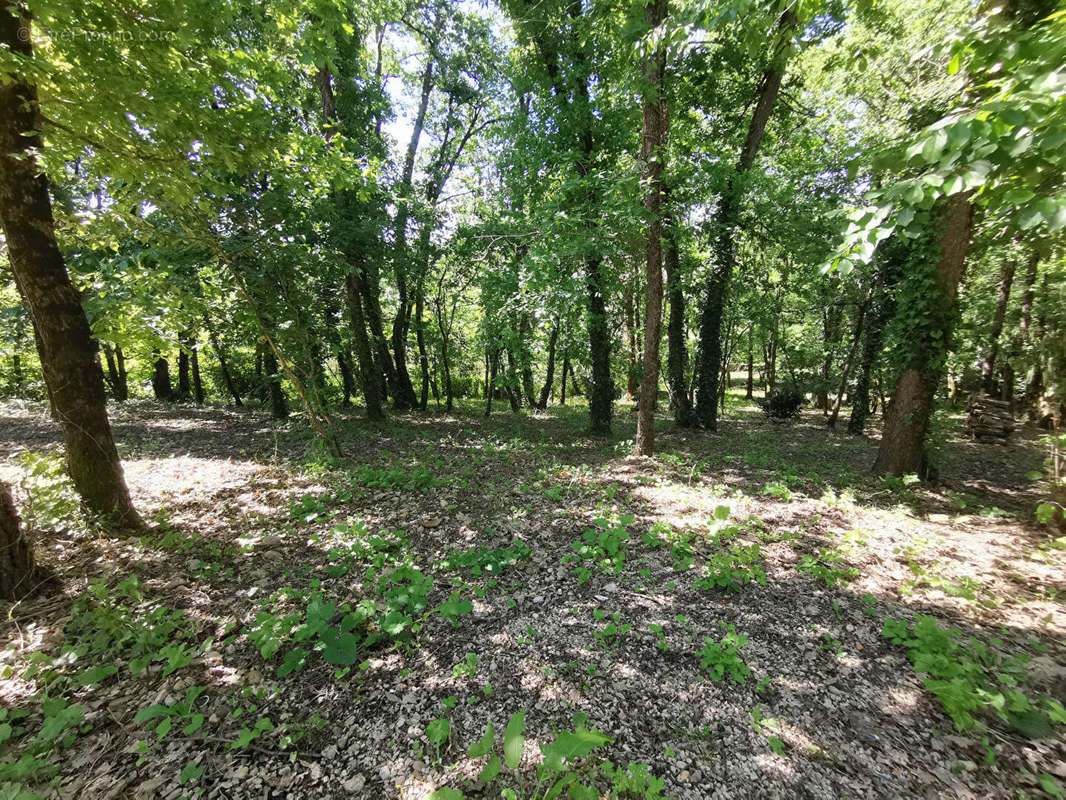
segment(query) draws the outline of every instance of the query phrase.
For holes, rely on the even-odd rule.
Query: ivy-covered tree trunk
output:
[[[692,409],[686,375],[687,358],[685,310],[686,306],[681,271],[679,254],[674,227],[675,222],[667,206],[663,226],[663,254],[666,278],[669,312],[667,331],[667,378],[671,405],[674,411],[675,424],[685,426],[692,424]],[[669,203],[666,197],[663,203]]]
[[[973,226],[973,208],[967,193],[957,193],[946,199],[939,210],[934,236],[938,252],[933,270],[933,296],[911,298],[917,306],[908,310],[915,315],[907,363],[897,381],[887,412],[879,451],[873,469],[876,474],[904,475],[914,473],[926,478],[931,473],[924,449],[936,389],[942,379],[948,344],[951,337],[958,288],[963,274]]]
[[[666,48],[660,43],[648,57],[645,72],[648,88],[644,99],[643,112],[641,156],[644,166],[644,180],[647,186],[644,203],[648,218],[645,271],[646,293],[643,352],[635,451],[637,455],[651,456],[654,452],[654,419],[658,396],[663,289],[663,253],[662,242],[664,201],[665,147],[669,130],[669,114],[664,91]],[[668,13],[668,0],[655,0],[646,6],[646,20],[652,36],[656,36]]]
[[[549,336],[545,380],[540,393],[536,407],[540,410],[546,410],[553,386],[554,381],[555,363],[557,342],[559,333],[559,325],[557,321],[553,326]]]
[[[779,95],[788,56],[791,51],[791,35],[798,19],[790,5],[779,20],[778,31],[780,42],[764,72],[738,163],[728,180],[715,218],[716,242],[713,267],[707,280],[700,322],[700,346],[696,406],[693,416],[694,422],[710,430],[716,430],[719,389],[719,374],[723,345],[721,335],[723,315],[736,258],[735,243],[744,179],[755,160]]]
[[[44,584],[36,565],[32,545],[22,529],[10,486],[0,480],[0,599],[12,602],[22,600]]]
[[[873,276],[865,297],[858,307],[851,343],[848,349],[846,357],[842,365],[840,380],[832,408],[827,419],[828,428],[834,428],[838,419],[844,395],[847,389],[848,382],[862,338],[868,310],[877,290],[877,276]]]
[[[998,356],[1000,341],[1016,267],[1016,262],[1014,258],[1008,258],[1001,267],[997,299],[989,335],[985,356],[982,363],[982,390],[989,396],[996,396],[996,364]]]
[[[0,81],[0,219],[15,280],[34,321],[42,370],[65,441],[67,465],[74,485],[86,506],[121,527],[143,526],[132,506],[106,412],[106,398],[104,380],[89,324],[57,243],[47,179],[37,166],[35,154],[42,146],[40,119],[36,88],[16,73]],[[20,6],[0,7],[0,46],[27,60],[32,58],[30,16]]]

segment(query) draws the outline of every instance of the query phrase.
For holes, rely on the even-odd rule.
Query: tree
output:
[[[666,57],[661,28],[668,14],[668,0],[652,0],[646,7],[646,20],[651,41],[645,67],[645,88],[641,142],[641,158],[644,163],[644,180],[646,184],[644,203],[648,216],[648,225],[645,274],[646,287],[645,328],[635,453],[649,457],[654,451],[654,419],[658,393],[660,362],[659,353],[661,330],[663,291],[663,249],[662,245],[665,156],[665,145],[669,127],[669,117],[663,85]]]
[[[19,70],[0,83],[0,216],[17,285],[30,310],[38,336],[41,365],[64,436],[68,469],[75,487],[87,508],[119,527],[139,527],[143,524],[132,506],[108,420],[103,376],[87,319],[57,243],[47,178],[38,171],[35,152],[41,148],[41,124],[36,88]],[[0,9],[0,42],[26,66],[32,56],[29,11],[22,6]]]

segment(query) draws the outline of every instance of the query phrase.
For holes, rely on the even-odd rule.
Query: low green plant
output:
[[[593,610],[594,619],[598,622],[606,621],[603,627],[595,631],[594,635],[605,649],[609,649],[617,644],[632,628],[631,623],[623,623],[621,612],[614,612],[610,614],[598,608]]]
[[[453,666],[452,675],[456,678],[471,678],[476,674],[478,663],[478,657],[475,653],[469,652],[465,654],[464,659]]]
[[[807,575],[831,588],[840,585],[847,585],[859,577],[859,570],[847,563],[845,557],[838,548],[828,547],[822,549],[815,555],[804,555],[801,561],[797,566],[797,570]]]
[[[613,743],[613,739],[598,731],[588,728],[588,717],[580,712],[573,716],[573,730],[556,732],[551,740],[540,745],[542,759],[531,780],[520,776],[518,771],[525,749],[525,711],[518,711],[510,717],[503,734],[502,748],[497,749],[495,727],[489,722],[481,738],[468,749],[468,758],[479,759],[488,757],[478,776],[479,783],[496,785],[502,800],[548,800],[565,796],[573,800],[591,800],[632,798],[636,800],[663,800],[664,781],[653,776],[646,764],[631,763],[624,769],[607,760],[597,763],[589,759],[594,751]],[[430,795],[430,800],[462,800],[465,796],[461,790],[443,786]]]
[[[627,527],[634,522],[633,514],[622,515],[614,525],[605,518],[593,519],[593,527],[585,531],[580,538],[572,543],[572,547],[575,552],[564,557],[563,563],[575,563],[579,565],[575,568],[579,583],[585,583],[590,580],[593,568],[608,574],[617,574],[623,569],[626,557],[624,547],[630,537]]]
[[[912,624],[890,619],[885,621],[881,634],[890,641],[907,649],[909,659],[916,672],[926,675],[924,685],[939,700],[944,711],[952,720],[958,732],[985,725],[983,719],[998,719],[1022,735],[1036,739],[1051,734],[1053,724],[1066,724],[1066,709],[1054,698],[1031,699],[1021,688],[1027,679],[1028,656],[1023,653],[1006,654],[1003,640],[995,638],[986,643],[972,637],[964,639],[958,628],[939,626],[933,617],[919,616]]]
[[[712,680],[720,680],[727,676],[734,684],[742,685],[751,671],[740,656],[740,650],[749,642],[746,635],[736,633],[734,626],[726,625],[727,631],[718,642],[711,637],[705,637],[705,645],[700,651],[701,667]]]
[[[782,501],[787,502],[791,500],[792,492],[784,481],[770,481],[763,485],[760,493],[765,496],[773,497]]]
[[[18,460],[22,469],[20,484],[22,491],[21,514],[28,527],[43,530],[61,530],[76,526],[83,522],[80,502],[68,474],[63,456],[59,451],[35,453],[27,450],[20,454]]]
[[[751,582],[765,584],[767,579],[762,563],[761,546],[756,544],[746,546],[740,545],[713,554],[704,566],[703,575],[694,582],[694,586],[699,589],[723,588],[729,591],[734,591]]]
[[[440,570],[468,570],[475,578],[485,574],[496,576],[517,565],[519,561],[528,560],[532,554],[530,547],[522,541],[516,541],[513,545],[503,548],[490,549],[475,547],[464,550],[454,550],[437,565]]]

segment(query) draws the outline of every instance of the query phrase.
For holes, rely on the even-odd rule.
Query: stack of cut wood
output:
[[[1007,441],[1014,428],[1015,423],[1009,402],[975,394],[970,400],[967,424],[967,431],[974,438],[983,442],[1003,442]]]

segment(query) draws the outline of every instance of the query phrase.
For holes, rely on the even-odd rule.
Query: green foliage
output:
[[[1058,711],[1046,701],[1044,710],[1021,689],[1027,679],[1026,666],[1030,658],[1022,653],[1005,654],[1003,640],[993,639],[986,643],[974,638],[963,639],[960,631],[953,627],[940,627],[932,617],[919,616],[912,625],[890,619],[885,621],[882,635],[890,641],[907,649],[909,658],[916,672],[927,675],[923,684],[938,699],[959,732],[979,726],[978,714],[993,715],[1019,733],[1037,738],[1051,733],[1050,725]]]
[[[472,576],[478,577],[484,574],[498,576],[509,568],[517,565],[519,561],[528,560],[533,552],[527,544],[519,540],[507,548],[486,549],[478,547],[472,547],[466,550],[454,550],[438,564],[438,568],[444,570],[468,570]]]
[[[417,491],[423,493],[433,488],[444,484],[435,478],[429,469],[424,467],[415,467],[409,470],[402,467],[386,468],[376,468],[369,466],[362,466],[353,472],[353,480],[359,485],[370,488],[377,488],[395,490]]]
[[[815,556],[805,554],[797,566],[797,570],[824,584],[829,588],[847,585],[859,576],[859,570],[847,564],[846,559],[840,549],[834,547],[822,548]]]
[[[718,642],[711,637],[705,637],[705,644],[699,653],[701,661],[701,667],[712,680],[720,680],[726,677],[735,684],[742,685],[751,671],[741,658],[740,651],[748,642],[748,636],[736,633],[733,625],[726,625],[727,631]]]
[[[622,616],[620,612],[613,612],[609,614],[598,608],[593,610],[593,616],[596,622],[602,622],[606,621],[603,627],[595,631],[595,636],[604,649],[610,649],[618,644],[625,635],[629,633],[632,628],[632,624],[622,622]]]
[[[27,450],[20,454],[18,460],[22,469],[21,486],[24,498],[20,511],[26,525],[32,528],[44,530],[71,528],[82,522],[81,506],[66,470],[66,464],[61,454],[55,451],[36,453]]]
[[[805,401],[802,392],[793,387],[779,387],[770,391],[765,397],[756,399],[757,404],[768,419],[778,421],[785,421],[800,415]]]
[[[630,537],[627,527],[633,523],[634,519],[633,515],[625,514],[614,524],[603,518],[593,519],[594,527],[585,531],[580,540],[573,542],[572,547],[576,552],[564,557],[563,562],[579,564],[575,569],[579,583],[586,583],[590,580],[593,568],[608,574],[618,574],[624,567],[626,557],[624,547]],[[591,566],[584,566],[587,561]]]
[[[723,588],[729,591],[735,591],[753,581],[760,584],[766,584],[767,578],[762,563],[762,553],[759,543],[746,546],[738,545],[712,555],[705,565],[703,576],[694,582],[694,586],[699,589]]]

